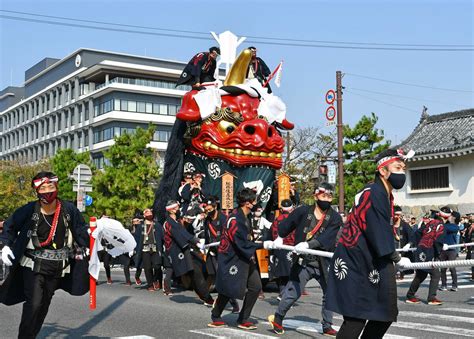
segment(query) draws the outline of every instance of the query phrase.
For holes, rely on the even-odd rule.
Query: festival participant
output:
[[[2,259],[5,265],[11,266],[10,274],[0,288],[0,301],[6,305],[13,305],[24,301],[18,338],[35,338],[40,331],[47,314],[53,295],[57,289],[62,289],[73,295],[84,295],[89,289],[88,263],[79,250],[88,247],[89,243],[88,227],[78,209],[72,203],[58,199],[58,177],[50,172],[39,172],[32,180],[32,187],[36,192],[38,200],[29,203],[17,209],[4,225],[4,233],[5,245],[2,252]]]
[[[439,260],[439,256],[443,246],[443,237],[444,229],[442,216],[444,212],[432,211],[430,220],[415,233],[417,249],[415,252],[415,261],[420,262],[426,262],[435,260]],[[406,303],[415,304],[420,303],[420,299],[414,295],[419,287],[429,274],[430,276],[430,282],[428,296],[428,305],[440,305],[443,303],[435,297],[436,295],[440,278],[440,268],[434,268],[432,269],[422,269],[416,270],[415,276],[406,295]],[[450,213],[445,215],[446,219],[452,214]]]
[[[452,210],[446,206],[441,208],[440,213],[442,217],[445,212],[445,215],[451,214],[448,219],[443,218],[445,222],[444,221],[443,248],[439,258],[441,261],[456,260],[457,252],[455,248],[447,248],[447,246],[452,245],[458,244],[457,238],[460,228],[459,229],[460,216],[458,212]],[[447,290],[447,268],[441,268],[441,287],[439,288],[442,292]],[[452,280],[452,286],[450,290],[455,292],[458,288],[457,283],[457,273],[455,267],[449,268],[451,274]]]
[[[163,243],[163,227],[157,222],[155,222],[152,210],[148,208],[143,211],[144,222],[136,226],[135,238],[137,243],[136,265],[143,268],[147,282],[147,290],[151,292],[161,289],[161,284],[163,276],[162,269]]]
[[[282,293],[289,280],[290,273],[293,262],[293,253],[285,250],[273,249],[270,255],[270,272],[273,278],[275,278],[279,291],[278,300],[281,300]],[[271,228],[272,240],[276,240],[278,237],[278,230],[280,223],[284,221],[294,209],[294,206],[291,199],[285,199],[281,201],[280,215],[273,221]],[[295,230],[282,240],[284,245],[294,246],[295,242]]]
[[[211,312],[211,316],[212,322],[207,325],[210,327],[222,327],[227,325],[221,317],[223,311],[229,299],[234,298],[244,300],[237,322],[237,326],[242,329],[249,330],[254,330],[257,328],[255,324],[249,320],[251,313],[262,287],[261,281],[256,265],[256,250],[262,248],[270,249],[272,245],[273,241],[266,241],[263,243],[257,243],[253,242],[250,224],[248,217],[251,211],[257,203],[256,198],[256,192],[247,188],[245,188],[237,193],[238,209],[229,217],[226,227],[223,229],[220,244],[218,251],[218,268],[216,280],[216,288],[219,294],[215,302]]]
[[[292,179],[290,182],[290,198],[295,208],[299,206],[300,204],[300,195],[296,188],[296,183],[297,183],[295,179]]]
[[[205,244],[220,242],[222,229],[226,224],[227,220],[227,216],[219,210],[219,202],[217,198],[211,195],[206,201],[205,210],[207,214],[205,221]],[[217,254],[218,256],[217,246],[208,248],[206,258],[206,264],[207,278],[209,289],[213,290],[215,286],[215,280],[217,272]],[[232,313],[239,313],[240,308],[236,299],[232,298],[229,301],[232,306]]]
[[[177,82],[176,86],[183,85],[189,85],[193,87],[193,89],[202,89],[202,84],[207,82],[211,82],[215,81],[214,75],[216,68],[216,60],[218,55],[220,55],[220,49],[216,46],[209,48],[209,52],[201,52],[193,56],[184,69],[180,77]]]
[[[474,242],[474,214],[469,215],[470,220],[469,223],[466,223],[466,229],[464,233],[464,241],[465,243],[469,243]],[[468,248],[467,246],[466,260],[470,259],[474,259],[474,246],[469,246]],[[470,281],[474,281],[474,266],[472,267],[471,268],[471,276]]]
[[[180,198],[181,214],[183,214],[186,212],[191,201],[191,191],[193,187],[193,174],[190,172],[186,172],[183,177],[183,181],[181,185],[178,190],[178,194]]]
[[[355,196],[355,203],[344,226],[329,268],[329,277],[326,303],[328,309],[343,315],[344,321],[338,333],[337,338],[358,338],[362,332],[362,339],[373,339],[382,338],[392,322],[396,320],[398,312],[397,305],[397,294],[394,262],[400,262],[404,264],[410,262],[408,258],[402,258],[395,250],[392,221],[393,215],[393,202],[392,189],[402,189],[405,183],[405,160],[413,155],[412,150],[405,156],[402,150],[387,149],[375,157],[376,166],[375,181],[369,184]]]
[[[294,230],[295,251],[307,249],[318,249],[328,251],[334,250],[337,234],[342,224],[342,220],[340,216],[331,206],[334,190],[333,186],[327,183],[321,183],[315,190],[314,194],[315,204],[311,206],[304,205],[297,208],[278,225],[278,238],[274,241],[275,245],[283,244],[283,238],[288,237]],[[326,307],[327,272],[328,262],[323,257],[300,254],[294,258],[291,269],[289,281],[283,291],[279,305],[274,315],[269,316],[268,319],[275,333],[284,334],[283,320],[289,310],[300,297],[307,283],[312,279],[317,280],[323,291],[322,304],[322,318],[323,334],[329,336],[335,336],[338,332],[332,328],[333,315]]]
[[[132,227],[131,232],[134,236],[135,239],[137,243],[137,248],[139,245],[139,232],[136,231],[138,227],[141,227],[142,219],[143,219],[142,212],[137,211],[135,214],[134,218],[132,220]],[[136,250],[135,248],[133,257],[135,268],[136,268],[135,277],[135,284],[140,287],[142,283],[140,278],[142,270],[142,266],[141,265],[137,265],[138,254]]]
[[[410,248],[413,243],[414,245],[414,233],[412,229],[408,223],[403,219],[402,210],[399,206],[395,206],[394,209],[393,226],[395,242],[395,247],[399,249],[406,249]],[[410,261],[413,261],[413,252],[402,252],[401,255],[410,259]],[[400,280],[404,280],[404,271],[400,269],[396,277]]]
[[[263,86],[267,82],[268,78],[271,74],[270,70],[264,61],[259,57],[257,57],[257,48],[253,46],[248,48],[252,54],[247,74],[248,79],[256,78]],[[268,89],[268,93],[272,93],[272,91],[269,84],[265,85]]]
[[[207,306],[212,306],[214,301],[211,296],[205,279],[202,270],[203,263],[200,255],[199,250],[204,250],[204,243],[202,243],[185,229],[179,222],[176,215],[179,209],[179,203],[171,199],[166,205],[166,220],[163,226],[165,231],[164,237],[164,241],[166,253],[172,265],[175,276],[180,277],[186,274],[190,276],[193,288],[203,302]]]

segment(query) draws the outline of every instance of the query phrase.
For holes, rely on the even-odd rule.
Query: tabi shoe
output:
[[[108,285],[112,284],[112,279],[111,278],[107,278],[107,284],[110,284]]]
[[[128,282],[125,282],[126,287],[127,286],[131,286],[132,285],[131,281],[126,281]]]
[[[404,301],[407,303],[414,304],[418,304],[420,303],[420,299],[416,297],[412,297],[410,298],[406,297],[408,298]]]
[[[438,290],[443,291],[447,291],[448,290],[446,286],[442,286],[438,288]]]
[[[137,286],[141,286],[142,285],[142,281],[140,280],[141,279],[136,277],[135,279],[135,283]]]
[[[273,330],[275,334],[281,335],[285,333],[284,329],[282,325],[275,321],[275,317],[274,315],[270,315],[267,319]]]
[[[155,290],[153,286],[149,286],[147,289],[147,291],[151,292],[155,292]]]
[[[211,323],[208,324],[208,327],[216,328],[221,327],[226,327],[227,325],[223,320],[222,318],[214,318]]]
[[[164,290],[163,293],[165,296],[173,296],[173,294],[171,290]]]
[[[327,328],[324,328],[323,331],[323,335],[330,337],[336,337],[336,336],[338,332],[331,327]]]
[[[256,330],[257,328],[257,326],[253,323],[249,321],[245,321],[247,322],[239,323],[238,323],[237,327],[241,329],[248,330]]]
[[[436,298],[435,298],[433,299],[429,301],[428,300],[428,305],[433,305],[438,306],[436,305],[441,305],[444,303]]]
[[[212,307],[214,303],[214,301],[212,298],[206,301],[204,301],[204,305],[210,307]]]

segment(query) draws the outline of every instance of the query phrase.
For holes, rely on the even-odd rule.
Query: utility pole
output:
[[[339,200],[338,204],[339,212],[344,212],[344,170],[343,166],[344,162],[343,155],[343,130],[342,107],[342,75],[341,71],[336,71],[336,88],[337,126],[338,154],[338,170],[339,188],[338,192]]]

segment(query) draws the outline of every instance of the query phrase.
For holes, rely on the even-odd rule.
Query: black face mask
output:
[[[257,204],[253,205],[253,206],[251,210],[251,212],[255,212],[258,208]]]
[[[318,207],[323,211],[324,211],[328,210],[331,206],[331,202],[327,201],[317,200],[316,202]]]
[[[401,189],[404,185],[406,180],[406,176],[405,173],[390,173],[390,174],[387,180],[389,180],[388,181],[394,189]]]

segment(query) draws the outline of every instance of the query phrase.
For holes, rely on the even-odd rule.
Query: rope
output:
[[[206,243],[205,248],[215,247],[219,246],[220,242],[214,242],[212,243],[207,244]]]
[[[448,249],[462,247],[467,247],[474,246],[474,242],[472,242],[470,243],[456,244],[452,245],[448,245]],[[416,248],[410,248],[406,249],[400,248],[401,249],[396,249],[397,252],[405,252],[416,251]]]
[[[470,259],[472,260],[463,260],[441,261],[436,261],[424,262],[412,263],[404,265],[399,265],[399,268],[404,269],[426,269],[441,268],[464,267],[474,266],[474,259]]]
[[[307,254],[325,257],[330,258],[332,258],[333,254],[332,252],[308,249],[303,250],[299,250],[297,251],[294,246],[284,245],[277,245],[272,248],[274,249],[281,249],[290,251],[295,252],[299,254]]]

